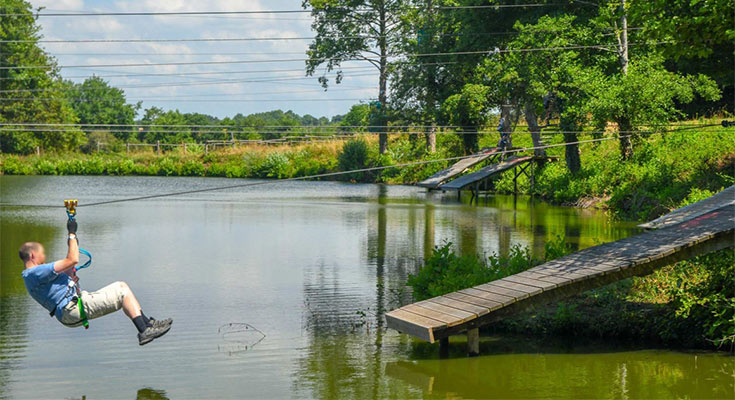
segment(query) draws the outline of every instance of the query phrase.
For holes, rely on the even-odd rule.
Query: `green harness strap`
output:
[[[89,329],[89,325],[84,307],[81,296],[80,294],[77,298],[77,305],[80,313],[80,317],[83,325],[85,329]]]

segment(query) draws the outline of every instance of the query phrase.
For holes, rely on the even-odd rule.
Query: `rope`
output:
[[[248,187],[287,182],[307,180],[344,175],[348,174],[365,172],[378,171],[393,168],[400,168],[449,161],[456,161],[478,156],[478,153],[472,155],[451,157],[434,160],[425,160],[386,166],[373,167],[311,175],[306,176],[246,183],[216,187],[142,196],[120,199],[95,202],[77,206],[78,207],[88,207],[143,200],[176,196],[182,195],[215,191],[237,188]],[[564,146],[597,142],[621,138],[630,137],[633,135],[624,135],[622,136],[592,139],[565,143],[531,147],[495,152],[492,154],[499,154],[514,153],[539,149],[545,149]],[[62,208],[65,206],[51,205],[35,205],[13,204],[0,203],[0,207],[25,207],[48,208]]]

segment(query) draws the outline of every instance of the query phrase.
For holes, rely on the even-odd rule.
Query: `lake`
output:
[[[482,337],[480,358],[464,358],[462,342],[451,346],[452,358],[438,360],[438,348],[386,329],[381,313],[411,299],[404,285],[408,275],[416,271],[434,246],[450,241],[460,253],[507,254],[513,245],[527,246],[539,257],[547,240],[563,234],[576,249],[638,233],[634,222],[615,221],[602,211],[553,206],[523,197],[489,196],[476,205],[456,201],[456,196],[412,187],[322,182],[285,182],[273,184],[78,209],[80,246],[94,254],[93,266],[79,272],[81,288],[92,291],[118,279],[128,282],[148,315],[174,318],[172,331],[147,346],[138,346],[134,325],[120,312],[90,322],[90,330],[64,328],[27,295],[21,276],[22,266],[16,252],[22,242],[32,240],[44,243],[49,260],[65,257],[65,212],[60,208],[0,206],[0,398],[120,398],[124,399],[209,398],[600,398],[732,397],[735,358],[717,353],[672,351],[593,344],[557,344],[528,337]],[[0,203],[62,205],[65,198],[78,198],[80,205],[99,201],[227,185],[248,181],[208,178],[132,177],[30,177],[0,176]]]

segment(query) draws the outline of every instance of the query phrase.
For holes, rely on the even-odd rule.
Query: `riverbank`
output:
[[[635,143],[633,158],[627,161],[620,160],[617,139],[580,146],[582,169],[576,176],[568,172],[563,159],[563,146],[548,148],[547,154],[559,157],[559,161],[547,163],[537,171],[533,194],[551,203],[608,209],[620,217],[644,220],[654,218],[687,202],[695,201],[735,183],[735,128],[710,127],[694,129],[686,126],[672,132],[651,134]],[[0,155],[0,173],[20,175],[98,175],[199,176],[270,179],[291,178],[371,167],[382,167],[417,161],[441,160],[461,154],[461,139],[452,133],[438,136],[437,153],[425,153],[423,139],[412,135],[392,135],[387,154],[377,155],[377,138],[365,135],[349,140],[274,146],[256,145],[222,149],[205,154],[202,146],[191,146],[187,149],[178,148],[158,154],[153,151],[132,152],[43,154],[35,156]],[[419,165],[344,176],[341,180],[397,184],[412,184],[448,166],[447,160]],[[499,177],[494,186],[497,193],[513,193],[512,171]],[[514,136],[514,146],[531,147],[531,137],[519,127]],[[481,135],[480,147],[494,146],[495,135]],[[530,182],[524,175],[518,181],[520,192],[530,192]],[[550,131],[550,144],[562,144],[563,137]],[[580,140],[593,139],[593,134],[580,134]]]

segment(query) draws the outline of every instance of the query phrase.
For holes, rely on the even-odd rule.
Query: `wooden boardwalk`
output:
[[[497,154],[499,150],[496,148],[491,148],[480,152],[475,155],[474,156],[462,159],[448,168],[438,172],[426,179],[415,184],[419,186],[431,189],[435,189],[447,181],[465,172],[470,168],[490,158],[494,158]]]
[[[461,190],[472,187],[492,176],[498,174],[525,163],[529,162],[534,159],[534,156],[512,156],[504,161],[489,165],[475,172],[465,175],[445,184],[438,186],[442,190]]]
[[[735,205],[727,202],[715,209],[711,200],[707,199],[689,207],[689,218],[682,217],[678,223],[613,242],[591,247],[505,278],[405,306],[386,314],[387,326],[432,343],[440,338],[444,344],[449,336],[467,332],[469,353],[476,354],[479,347],[477,328],[532,306],[544,304],[599,287],[633,276],[645,275],[664,265],[728,247],[735,247]],[[693,210],[705,210],[702,214]],[[677,210],[670,214],[682,212]]]
[[[638,225],[639,227],[649,229],[657,229],[677,224],[681,222],[694,218],[716,209],[729,205],[735,204],[735,185],[734,185],[708,198],[687,206],[678,209],[663,216],[646,223]]]

